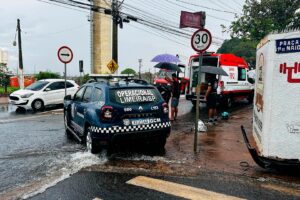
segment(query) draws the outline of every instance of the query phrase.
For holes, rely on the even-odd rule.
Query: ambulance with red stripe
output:
[[[227,54],[209,53],[205,52],[203,56],[202,66],[208,66],[219,67],[223,69],[229,76],[217,76],[218,82],[218,100],[219,104],[223,107],[231,107],[234,102],[240,100],[246,99],[252,103],[254,94],[254,80],[249,78],[247,74],[249,67],[247,63],[244,59],[233,54]],[[190,87],[189,94],[186,95],[186,99],[192,101],[194,106],[196,102],[196,86],[198,82],[199,55],[200,54],[191,55],[189,62]],[[200,102],[205,103],[205,93],[207,89],[207,74],[201,72],[201,83]]]

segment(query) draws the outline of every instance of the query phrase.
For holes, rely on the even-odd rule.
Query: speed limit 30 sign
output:
[[[211,44],[212,40],[211,33],[206,29],[198,29],[193,35],[191,39],[191,45],[194,50],[198,52],[203,52],[207,50]]]

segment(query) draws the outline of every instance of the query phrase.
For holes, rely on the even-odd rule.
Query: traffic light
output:
[[[82,73],[83,71],[83,60],[79,60],[79,72]]]

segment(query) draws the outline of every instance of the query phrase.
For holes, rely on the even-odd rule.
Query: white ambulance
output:
[[[209,66],[220,67],[227,72],[228,76],[217,76],[219,85],[218,88],[218,102],[224,107],[231,107],[234,101],[245,99],[252,103],[254,94],[254,80],[248,78],[247,74],[249,70],[248,64],[243,58],[236,56],[232,54],[227,54],[205,53],[203,56],[202,66]],[[198,81],[199,55],[197,54],[191,56],[189,62],[190,72],[190,93],[186,95],[186,99],[192,101],[194,106],[196,101],[196,96],[195,92]],[[204,72],[201,75],[201,82],[200,102],[205,102],[205,93],[207,89],[207,76]]]

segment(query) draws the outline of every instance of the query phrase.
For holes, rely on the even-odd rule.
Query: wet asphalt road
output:
[[[174,196],[139,187],[126,184],[128,180],[144,173],[135,170],[148,166],[151,172],[151,163],[157,163],[162,162],[176,165],[180,164],[176,159],[168,160],[168,156],[174,150],[167,148],[165,152],[138,151],[124,150],[118,151],[108,157],[105,151],[97,155],[93,155],[85,152],[85,147],[73,140],[68,139],[64,133],[63,116],[61,111],[56,108],[52,108],[42,113],[34,113],[31,111],[24,113],[16,113],[14,107],[0,105],[0,199],[14,199],[18,197],[32,197],[32,199],[92,199],[97,197],[101,199],[177,199]],[[218,192],[239,197],[247,197],[247,199],[296,199],[295,196],[289,196],[281,193],[260,188],[256,180],[244,180],[240,177],[228,176],[224,174],[213,174],[205,173],[198,177],[191,178],[187,177],[158,176],[157,178]],[[179,131],[183,131],[193,123],[195,111],[190,102],[182,100],[179,109],[179,119],[173,126],[172,134],[176,134]],[[96,165],[109,169],[115,166],[130,165],[133,163],[131,173],[88,172],[80,169]],[[201,108],[201,118],[206,121],[207,118],[206,109]],[[245,106],[242,102],[231,110],[237,110]]]
[[[1,130],[0,135],[0,193],[7,191],[12,188],[18,187],[29,182],[33,182],[39,178],[64,173],[60,171],[63,167],[68,166],[68,162],[71,160],[75,153],[84,152],[84,147],[78,144],[73,140],[68,140],[64,133],[63,119],[63,115],[59,113],[52,113],[56,110],[51,109],[43,113],[33,113],[30,111],[26,113],[15,113],[15,107],[11,106],[5,107],[2,104],[0,115],[0,126]]]
[[[0,194],[19,188],[23,188],[36,183],[45,177],[50,179],[42,182],[46,185],[53,184],[53,177],[58,177],[67,176],[78,171],[83,167],[95,164],[100,164],[107,160],[105,153],[95,156],[85,152],[85,147],[77,142],[73,139],[68,139],[65,134],[61,107],[50,108],[41,113],[35,113],[31,111],[23,112],[16,112],[16,106],[1,104],[0,109]],[[179,116],[189,113],[192,107],[190,102],[183,101],[182,105],[184,108],[180,110]],[[21,193],[28,193],[25,188]],[[128,153],[124,156],[128,157]],[[138,153],[137,157],[141,156]]]
[[[46,199],[53,200],[61,199],[68,200],[81,199],[79,200],[104,199],[167,199],[186,199],[184,198],[158,191],[126,183],[128,181],[138,176],[137,175],[120,173],[90,172],[81,171],[70,178],[49,189],[45,192],[29,199],[34,200],[42,200]],[[283,199],[287,200],[291,199],[300,199],[297,197],[267,189],[259,186],[259,182],[239,177],[215,173],[204,173],[196,177],[149,176],[146,176],[166,181],[202,189],[209,192],[215,192],[220,194],[229,195],[229,199],[236,197],[244,199],[251,199],[255,200],[260,199],[275,199],[273,200]],[[198,199],[209,199],[208,197],[199,193]],[[224,198],[220,198],[216,195],[211,198],[212,199],[226,199]],[[172,190],[176,188],[168,188]]]

